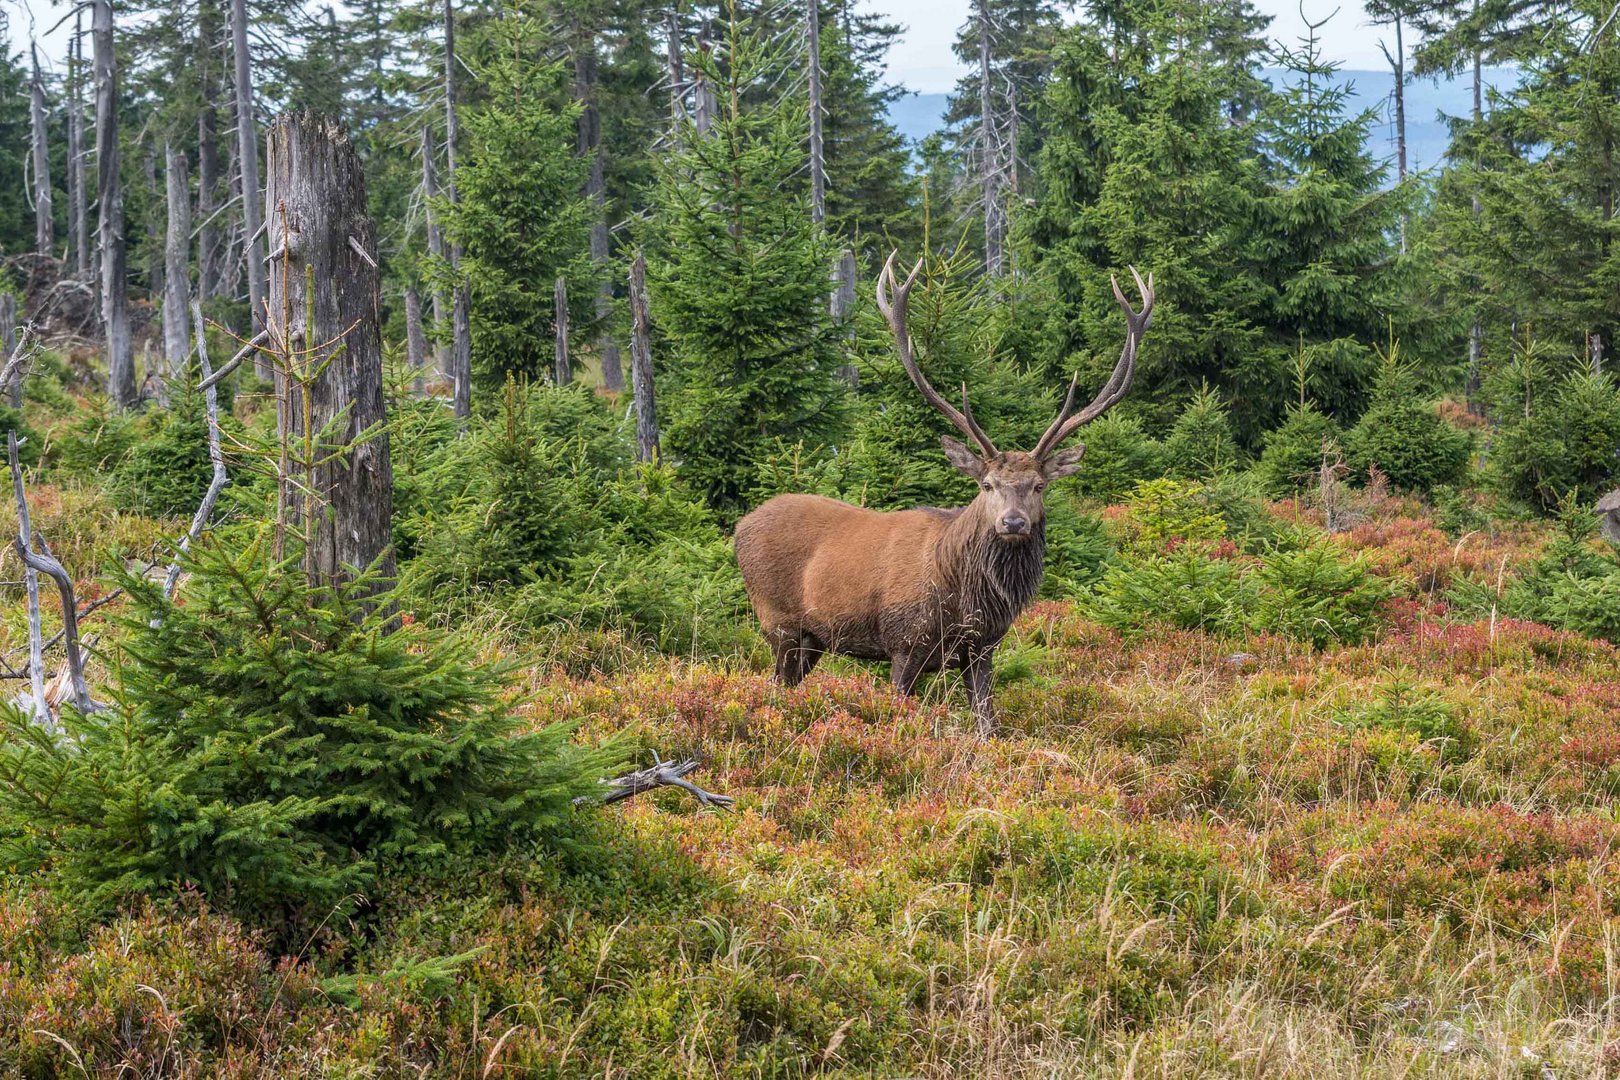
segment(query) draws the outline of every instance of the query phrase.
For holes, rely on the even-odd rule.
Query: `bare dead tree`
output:
[[[91,0],[94,73],[96,105],[96,147],[98,178],[98,243],[101,265],[101,299],[103,328],[108,367],[108,392],[115,407],[123,409],[133,406],[137,399],[132,337],[128,320],[126,247],[118,129],[118,76],[114,37],[114,17],[112,0]]]
[[[696,70],[693,82],[694,103],[693,108],[694,126],[698,135],[705,135],[710,131],[717,108],[715,90],[702,66]],[[706,19],[700,29],[697,40],[698,51],[705,59],[711,55],[711,23]]]
[[[557,276],[554,288],[554,376],[557,386],[562,387],[570,385],[573,380],[569,351],[569,333],[567,287],[565,277]]]
[[[631,373],[633,402],[637,418],[637,461],[654,462],[659,456],[659,437],[650,336],[650,322],[646,283],[646,267],[644,254],[638,250],[630,267],[629,294],[632,317],[632,358]]]
[[[423,202],[426,209],[426,237],[429,254],[436,259],[443,259],[446,254],[442,231],[437,225],[431,200],[439,194],[434,156],[435,149],[430,125],[424,124],[421,139],[422,177]],[[434,288],[431,294],[433,338],[436,366],[442,377],[453,383],[455,377],[450,350],[442,335],[446,320],[447,302],[442,289]]]
[[[187,328],[188,312],[191,306],[189,263],[191,224],[188,163],[184,153],[166,145],[165,183],[167,214],[164,254],[166,267],[163,298],[163,322],[165,358],[169,376],[176,376],[184,370],[190,346]]]
[[[221,492],[229,481],[222,445],[217,394],[206,346],[206,329],[200,304],[193,301],[191,313],[194,320],[197,352],[205,397],[210,457],[212,472],[210,483],[194,515],[187,532],[178,545],[178,552],[165,574],[164,597],[173,599],[181,575],[182,559],[207,526]]]
[[[845,246],[833,271],[830,304],[830,315],[835,326],[845,327],[848,340],[853,343],[855,333],[853,319],[855,296],[856,261],[853,249]],[[840,366],[839,374],[853,386],[859,384],[859,370],[852,363]]]
[[[619,348],[608,325],[613,306],[612,288],[605,275],[610,253],[609,227],[606,219],[605,156],[602,144],[600,112],[596,100],[598,69],[595,31],[581,23],[575,26],[574,71],[574,95],[581,105],[577,126],[577,147],[579,155],[587,160],[588,168],[583,193],[592,207],[592,218],[589,237],[592,264],[600,276],[593,304],[597,325],[597,351],[600,364],[602,386],[611,391],[621,391],[624,384]]]
[[[453,413],[464,421],[470,414],[471,348],[470,313],[470,295],[467,283],[459,278],[463,250],[459,239],[450,243],[449,260],[452,273],[457,276],[453,299],[452,323],[453,401]],[[458,202],[456,175],[459,132],[456,87],[455,25],[453,0],[443,0],[444,65],[444,87],[446,118],[446,196],[452,205]]]
[[[991,54],[992,23],[987,0],[975,0],[975,17],[977,22],[980,88],[980,104],[979,149],[983,205],[986,272],[992,277],[1000,276],[1004,269],[1004,219],[1003,190],[1005,181],[998,140],[995,104],[992,83]]]
[[[165,248],[160,239],[158,216],[154,213],[143,214],[145,235],[141,248],[147,258],[144,276],[149,304],[159,306],[164,291],[165,263]],[[141,144],[142,154],[142,177],[144,185],[145,206],[156,207],[162,200],[158,187],[156,150],[151,141],[143,137]],[[153,372],[143,343],[142,369],[150,379]]]
[[[197,265],[198,296],[208,300],[220,295],[223,288],[221,232],[216,223],[216,215],[222,210],[218,203],[223,170],[219,145],[217,100],[221,84],[214,68],[219,55],[216,45],[219,34],[217,6],[210,1],[198,5],[195,49],[201,98],[198,111],[197,154],[198,175],[197,190]]]
[[[242,203],[242,221],[245,239],[243,252],[252,313],[250,327],[265,318],[264,306],[267,295],[267,270],[262,243],[263,223],[259,183],[258,139],[254,110],[254,102],[245,0],[230,0],[229,12],[234,72],[234,97],[238,140],[237,161]],[[255,365],[261,378],[270,378],[268,359],[260,358]]]
[[[372,566],[389,579],[396,572],[391,540],[392,482],[383,388],[381,335],[378,320],[380,277],[375,259],[376,231],[369,215],[362,164],[338,121],[307,114],[284,114],[274,121],[268,135],[266,211],[272,223],[275,270],[270,279],[269,331],[278,401],[278,430],[283,445],[280,502],[286,522],[304,532],[306,569],[313,581],[331,583]]]
[[[49,257],[54,254],[54,224],[48,136],[48,123],[44,83],[38,59],[37,45],[31,42],[30,48],[32,63],[30,86],[30,125],[33,173],[33,197],[35,213],[35,249],[38,254]]]
[[[826,190],[825,157],[823,143],[823,106],[819,0],[806,0],[805,30],[808,50],[809,164],[811,184],[811,222],[819,228],[826,218]]]
[[[88,221],[89,214],[85,162],[84,133],[84,107],[82,97],[82,10],[75,13],[75,33],[70,41],[67,68],[67,121],[68,151],[67,172],[68,226],[73,249],[74,275],[81,281],[88,282],[94,278]]]
[[[404,311],[406,330],[406,345],[407,363],[413,373],[413,391],[419,394],[423,391],[423,374],[426,362],[427,344],[422,319],[422,309],[419,291],[415,280],[407,281],[403,291]]]
[[[686,86],[682,52],[682,34],[678,13],[673,7],[665,14],[667,66],[667,74],[670,90],[671,129],[677,136],[686,114],[685,101]]]
[[[23,355],[19,347],[19,329],[16,296],[9,292],[0,293],[0,355],[7,357],[6,365],[9,370],[14,362],[20,365]],[[9,400],[14,409],[22,406],[21,378],[15,378],[7,383],[0,377],[0,388],[9,388]]]

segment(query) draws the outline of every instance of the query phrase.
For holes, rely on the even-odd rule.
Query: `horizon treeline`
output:
[[[1250,2],[977,0],[955,46],[966,68],[941,131],[911,147],[887,118],[898,95],[883,66],[900,26],[842,2],[655,5],[634,0],[307,4],[212,0],[120,5],[98,0],[76,13],[68,56],[47,64],[14,24],[0,50],[0,287],[27,317],[103,351],[114,408],[155,400],[186,363],[188,301],[245,337],[254,332],[277,223],[263,220],[260,138],[270,115],[295,108],[339,117],[363,158],[382,271],[385,336],[461,413],[497,411],[508,378],[577,380],[616,393],[629,384],[631,261],[644,257],[662,450],[722,517],[772,486],[791,450],[794,470],[847,469],[864,448],[868,472],[930,446],[936,425],[898,385],[869,287],[888,251],[932,251],[927,318],[913,328],[938,381],[970,383],[985,422],[1019,436],[1039,428],[1075,369],[1088,386],[1105,379],[1120,339],[1108,278],[1131,264],[1156,275],[1160,299],[1132,393],[1101,438],[1120,443],[1218,419],[1235,458],[1258,457],[1278,433],[1350,432],[1372,409],[1448,397],[1462,423],[1490,422],[1505,491],[1544,511],[1611,479],[1616,393],[1604,366],[1620,314],[1620,265],[1612,255],[1620,125],[1620,30],[1603,5],[1375,1],[1397,87],[1436,72],[1474,78],[1474,111],[1453,119],[1446,163],[1421,175],[1406,168],[1403,95],[1391,102],[1398,152],[1386,161],[1367,149],[1384,110],[1356,110],[1321,54],[1321,24],[1304,41],[1277,43]],[[873,501],[929,495],[895,464]],[[1519,85],[1499,92],[1480,82],[1482,65],[1515,65]],[[1261,78],[1263,65],[1289,70],[1284,86]]]

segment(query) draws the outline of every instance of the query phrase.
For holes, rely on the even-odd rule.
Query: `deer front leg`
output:
[[[988,738],[994,734],[996,725],[992,700],[992,651],[987,649],[972,655],[965,668],[965,675],[970,697],[971,708],[980,738]]]
[[[927,654],[922,649],[898,654],[891,657],[891,681],[896,690],[903,695],[910,696],[914,695],[917,682],[924,668]]]

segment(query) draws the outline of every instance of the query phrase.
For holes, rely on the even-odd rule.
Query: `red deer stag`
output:
[[[974,418],[964,385],[960,412],[931,387],[918,366],[907,329],[907,299],[923,265],[920,259],[903,284],[896,284],[892,253],[877,282],[877,304],[891,326],[900,360],[920,394],[978,446],[977,451],[948,436],[941,440],[948,461],[979,484],[979,494],[967,507],[878,512],[817,495],[789,494],[774,497],[740,520],[735,532],[735,550],[749,598],[774,653],[776,678],[788,686],[799,684],[825,652],[892,662],[892,683],[910,695],[921,673],[952,667],[964,670],[980,735],[993,734],[992,653],[1017,615],[1036,593],[1044,572],[1044,494],[1049,482],[1076,472],[1085,448],[1056,449],[1066,438],[1116,404],[1131,386],[1138,343],[1150,324],[1155,298],[1153,282],[1131,271],[1142,297],[1142,310],[1133,310],[1115,279],[1112,290],[1127,319],[1126,340],[1114,372],[1093,402],[1071,417],[1078,372],[1058,414],[1032,451],[999,452]]]

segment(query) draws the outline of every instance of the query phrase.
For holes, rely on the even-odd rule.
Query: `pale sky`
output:
[[[920,93],[948,92],[963,71],[950,49],[957,32],[968,17],[972,0],[864,0],[864,9],[882,13],[904,26],[906,30],[889,55],[890,79]],[[1384,69],[1386,65],[1377,42],[1388,29],[1368,26],[1361,0],[1301,0],[1254,0],[1257,8],[1273,17],[1268,36],[1293,46],[1306,30],[1300,7],[1315,22],[1338,11],[1320,33],[1325,60],[1335,61],[1350,69]]]

